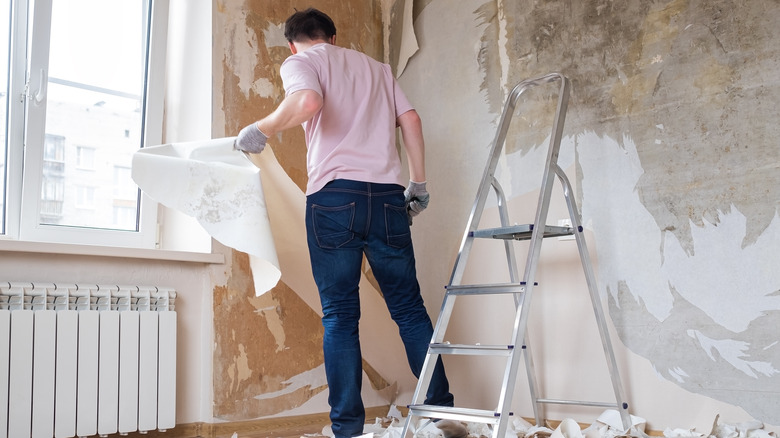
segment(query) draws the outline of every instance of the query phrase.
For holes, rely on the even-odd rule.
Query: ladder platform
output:
[[[448,295],[479,295],[502,294],[512,294],[525,293],[527,284],[525,282],[521,282],[517,283],[505,283],[491,284],[469,285],[449,285],[445,287]],[[534,283],[535,286],[539,284]]]
[[[483,410],[467,408],[450,407],[420,404],[418,405],[408,405],[410,415],[432,418],[457,420],[462,421],[468,421],[489,424],[498,424],[501,418],[501,413],[490,410]],[[509,416],[514,415],[510,411]]]
[[[490,228],[475,230],[469,233],[469,237],[480,238],[488,238],[508,240],[530,240],[533,232],[534,224],[518,225],[494,228]],[[573,227],[563,226],[554,226],[546,225],[544,228],[543,238],[567,236],[573,235],[575,231]]]
[[[460,344],[438,343],[432,343],[429,347],[429,353],[441,354],[464,355],[487,356],[508,356],[512,354],[514,349],[514,345],[482,345]]]

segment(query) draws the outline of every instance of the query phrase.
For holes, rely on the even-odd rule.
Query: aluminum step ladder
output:
[[[405,438],[415,418],[446,419],[491,424],[493,438],[504,438],[511,415],[510,407],[521,356],[524,356],[536,425],[542,425],[541,408],[542,404],[564,404],[602,407],[618,409],[625,431],[629,430],[631,421],[607,327],[581,224],[580,214],[574,201],[572,187],[566,175],[557,163],[570,90],[570,80],[557,72],[537,78],[523,81],[514,87],[507,98],[492,147],[490,159],[483,175],[446,291],[434,332],[401,436]],[[547,238],[573,235],[576,240],[615,395],[614,403],[539,398],[533,362],[526,330],[536,271],[543,239]],[[559,83],[558,99],[534,223],[523,225],[510,225],[505,196],[494,174],[501,156],[509,126],[518,100],[521,94],[532,88],[551,83]],[[488,410],[427,405],[423,404],[436,362],[441,355],[501,356],[507,359],[497,406]],[[510,345],[465,345],[445,343],[445,334],[457,296],[466,295],[487,295],[510,294],[514,296],[515,318]],[[503,239],[509,271],[510,283],[467,285],[461,284],[466,264],[473,243],[476,238]],[[552,190],[555,177],[560,181],[571,220],[571,226],[550,226],[546,224]],[[495,192],[501,226],[497,228],[477,229],[491,189]],[[529,247],[523,277],[519,276],[513,241],[526,240]]]

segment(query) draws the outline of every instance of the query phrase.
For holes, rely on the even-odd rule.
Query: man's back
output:
[[[307,194],[315,192],[332,179],[348,179],[381,183],[400,183],[400,162],[395,146],[396,119],[400,114],[413,109],[395,81],[389,67],[359,52],[325,43],[321,43],[289,57],[282,65],[281,72],[287,95],[306,89],[315,91],[323,97],[323,105],[321,111],[303,125],[309,150],[307,160],[309,179]]]

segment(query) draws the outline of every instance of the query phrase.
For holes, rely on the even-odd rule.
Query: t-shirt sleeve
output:
[[[393,80],[396,115],[398,117],[403,114],[409,111],[414,109],[414,108],[405,95],[399,84],[397,80]]]
[[[320,84],[319,78],[317,73],[313,66],[305,60],[293,55],[287,58],[283,63],[280,69],[280,75],[282,79],[286,96],[298,91],[303,90],[313,90],[322,96],[323,94]]]

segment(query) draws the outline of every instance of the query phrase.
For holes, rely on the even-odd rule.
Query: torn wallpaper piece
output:
[[[158,202],[195,218],[212,237],[227,246],[248,254],[253,275],[256,295],[261,295],[275,286],[281,275],[258,168],[253,165],[242,153],[233,150],[233,137],[209,140],[169,144],[144,148],[134,154],[132,162],[132,178],[145,193]]]
[[[657,434],[648,435],[645,431],[646,422],[644,418],[631,416],[633,425],[630,431],[621,431],[623,427],[619,413],[614,410],[607,410],[602,413],[594,423],[583,429],[580,423],[571,418],[564,418],[554,430],[546,426],[535,426],[519,416],[515,416],[508,423],[504,438],[649,438]],[[483,438],[492,436],[492,426],[485,423],[450,420],[433,421],[427,418],[412,419],[409,429],[416,438]],[[758,420],[733,424],[719,424],[718,415],[715,419],[712,431],[708,433],[702,433],[686,429],[668,429],[663,432],[664,438],[776,438],[776,433],[764,430],[764,424]],[[376,418],[374,423],[366,422],[361,438],[402,438],[401,433],[408,418],[403,416],[393,404],[385,418]],[[330,426],[325,426],[320,434],[306,435],[312,437],[325,437],[332,438],[334,435]]]
[[[414,0],[401,0],[403,8],[401,26],[401,47],[396,67],[396,76],[400,77],[403,73],[410,58],[418,51],[419,47],[416,36],[413,23],[413,12]]]

